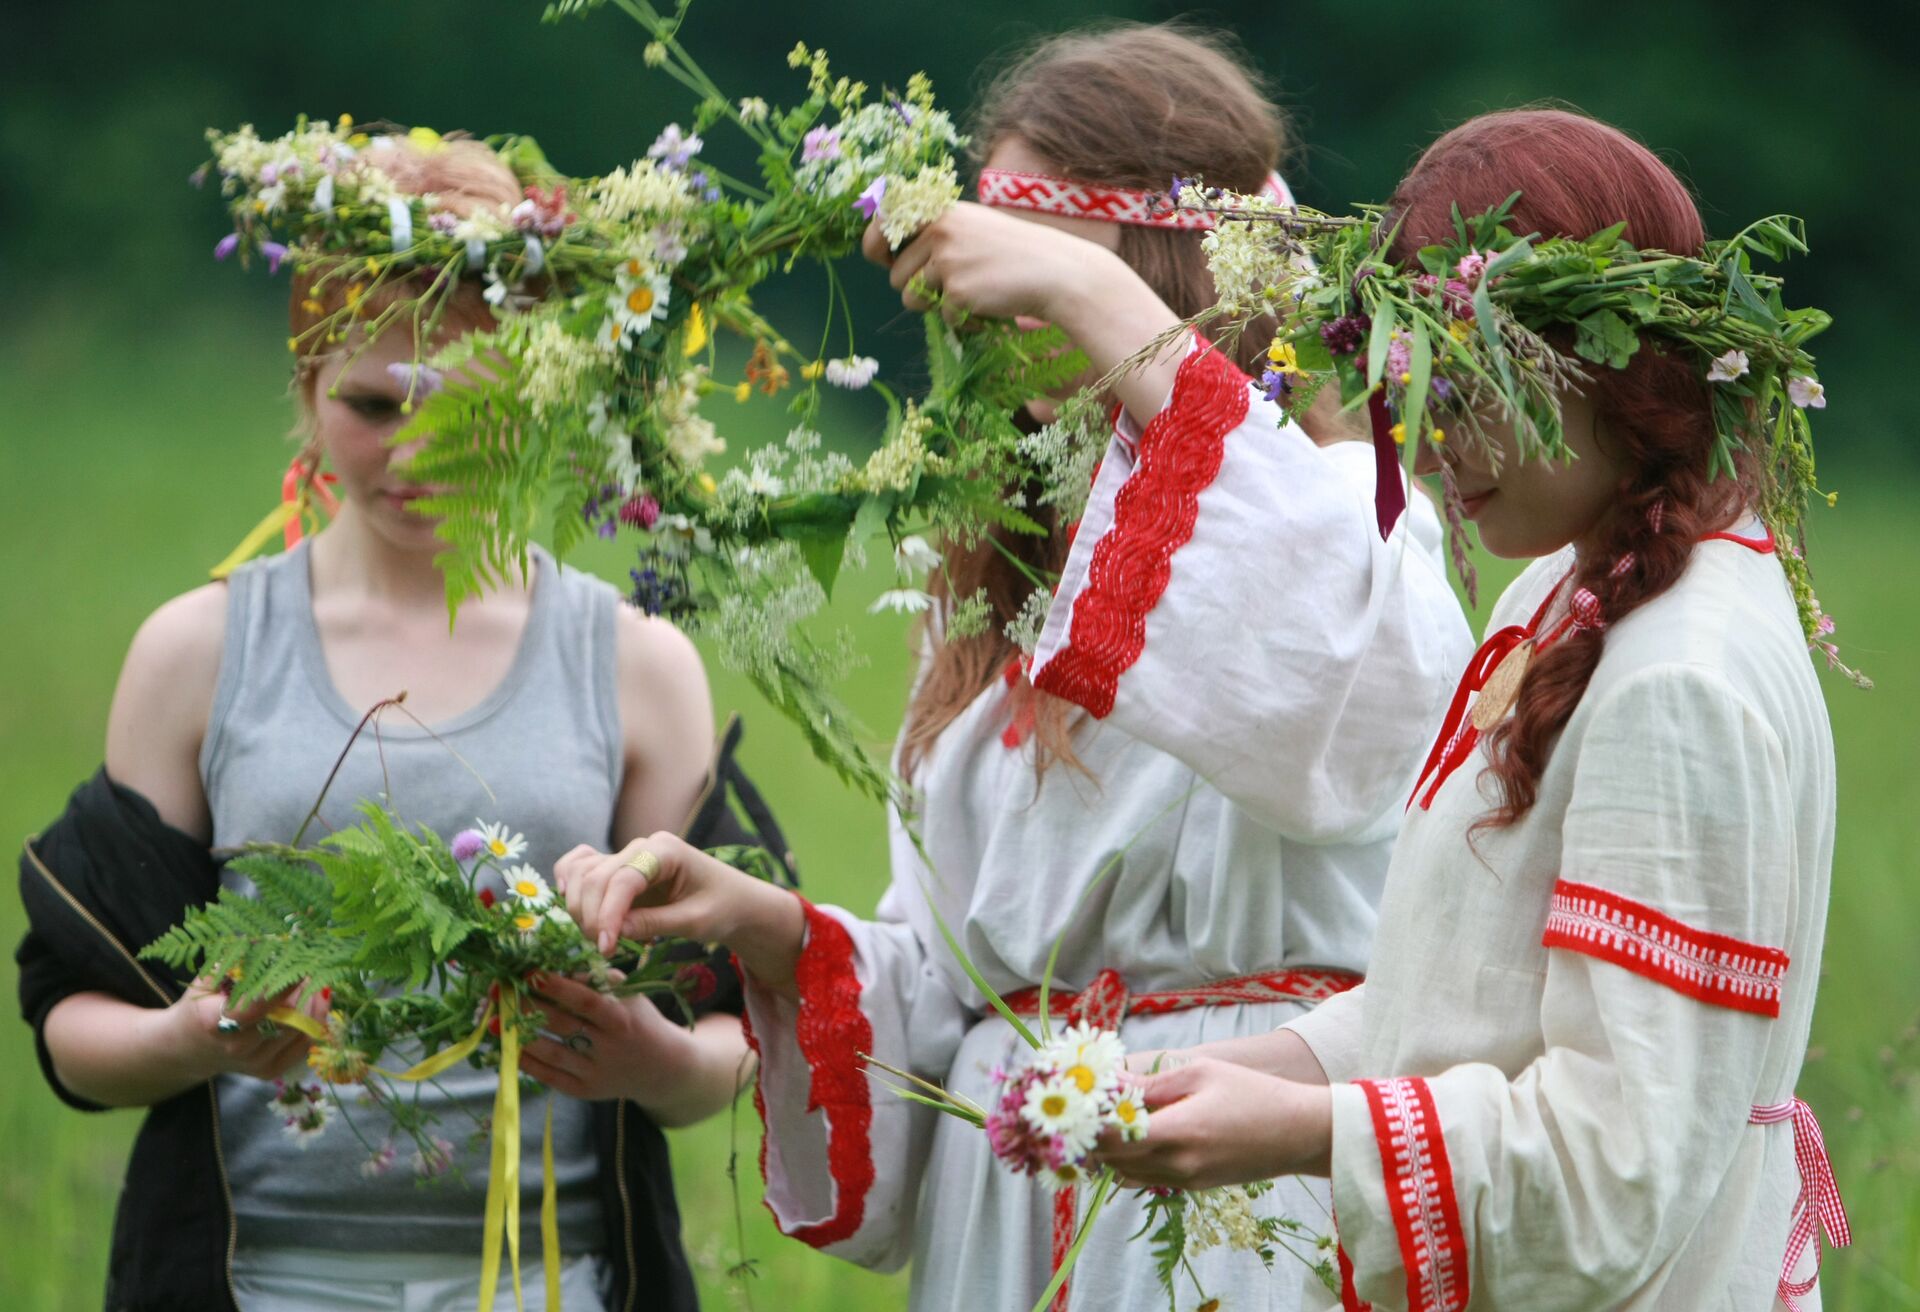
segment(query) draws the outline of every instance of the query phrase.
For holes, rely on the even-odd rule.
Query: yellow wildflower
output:
[[[1392,425],[1390,432],[1393,442],[1397,445],[1404,445],[1406,440],[1406,425],[1402,422],[1398,422]]]
[[[810,381],[820,380],[824,372],[824,361],[815,360],[802,366],[800,371],[803,378]]]
[[[732,389],[735,400],[740,403],[746,403],[751,396],[752,386],[751,382],[743,380]]]
[[[683,347],[683,355],[689,358],[697,354],[705,348],[710,339],[710,333],[702,306],[697,302],[693,307],[689,317],[686,337]]]
[[[703,472],[697,476],[697,482],[702,491],[710,495],[716,491],[717,487],[716,481],[711,474]]]
[[[1465,321],[1456,319],[1449,324],[1448,333],[1456,343],[1466,344],[1471,335],[1471,329]]]
[[[440,133],[428,127],[417,126],[410,129],[406,135],[409,142],[422,153],[432,153],[442,148],[444,143]]]

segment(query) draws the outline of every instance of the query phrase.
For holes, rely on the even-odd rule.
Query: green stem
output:
[[[1111,1170],[1103,1168],[1085,1217],[1073,1242],[1039,1300],[1034,1304],[1032,1312],[1044,1312],[1061,1286],[1065,1283],[1076,1263],[1093,1225],[1116,1187],[1116,1179]]]

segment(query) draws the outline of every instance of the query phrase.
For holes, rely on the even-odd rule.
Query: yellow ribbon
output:
[[[519,1191],[520,1139],[518,992],[507,988],[500,994],[501,1060],[491,1134],[491,1158],[483,1224],[483,1246],[479,1312],[491,1312],[498,1286],[501,1242],[504,1233],[509,1254],[516,1307],[525,1312],[520,1273]],[[547,1305],[554,1312],[561,1310],[561,1265],[552,1138],[552,1097],[547,1100],[541,1157],[543,1176],[540,1222]],[[466,1058],[480,1043],[495,1012],[491,1002],[473,1031],[465,1038],[399,1073],[371,1068],[389,1079],[416,1081],[431,1079]],[[306,1014],[283,1006],[269,1010],[266,1018],[294,1029],[324,1043],[332,1037],[326,1028]]]
[[[274,507],[241,541],[230,554],[211,569],[210,577],[215,580],[225,579],[237,568],[258,553],[275,534],[282,532],[290,521],[305,510],[305,501],[304,497],[295,501],[284,501]]]

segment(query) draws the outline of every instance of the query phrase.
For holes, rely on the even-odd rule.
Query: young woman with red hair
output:
[[[1817,1307],[1818,1226],[1843,1243],[1847,1228],[1810,1112],[1794,1098],[1819,976],[1834,829],[1834,757],[1826,713],[1777,544],[1756,516],[1768,474],[1746,459],[1734,477],[1710,474],[1716,411],[1700,361],[1649,339],[1623,369],[1599,368],[1563,404],[1570,463],[1520,461],[1511,424],[1486,423],[1493,454],[1453,440],[1422,453],[1426,473],[1447,465],[1489,551],[1535,560],[1495,607],[1481,677],[1513,640],[1531,638],[1532,658],[1506,717],[1490,683],[1480,739],[1450,716],[1399,834],[1367,981],[1272,1034],[1195,1048],[1179,1068],[1148,1078],[1151,1137],[1109,1148],[1104,1157],[1134,1182],[1197,1187],[1303,1171],[1332,1177],[1349,1308],[1746,1309]],[[1430,146],[1390,203],[1396,261],[1454,234],[1454,213],[1481,214],[1518,192],[1510,230],[1584,238],[1623,219],[1632,245],[1694,256],[1705,240],[1696,205],[1668,166],[1620,130],[1567,111],[1529,109],[1477,117]]]

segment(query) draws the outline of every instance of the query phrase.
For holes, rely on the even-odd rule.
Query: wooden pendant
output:
[[[1534,640],[1528,639],[1518,645],[1505,656],[1482,687],[1471,709],[1470,720],[1475,729],[1484,734],[1490,731],[1506,717],[1517,698],[1531,658]]]

